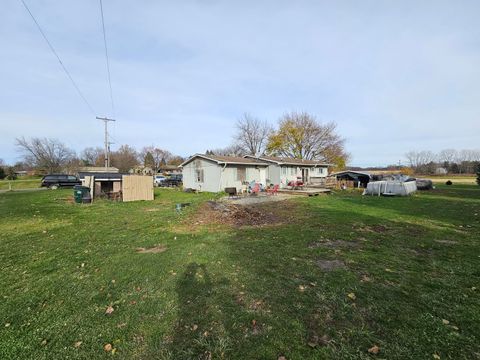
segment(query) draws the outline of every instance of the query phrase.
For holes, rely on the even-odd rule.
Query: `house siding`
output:
[[[214,192],[224,191],[225,187],[235,187],[240,192],[244,186],[237,176],[237,169],[241,168],[245,169],[245,181],[250,182],[254,181],[266,185],[266,167],[247,164],[243,165],[229,164],[227,166],[218,164],[212,161],[200,158],[196,158],[183,166],[182,172],[183,176],[183,184],[184,188],[189,188],[201,191]],[[203,182],[197,181],[196,171],[203,170]]]
[[[219,165],[214,162],[203,159],[196,159],[183,166],[182,172],[183,176],[183,184],[184,188],[189,188],[201,191],[213,192],[217,192],[221,190],[220,184],[221,180],[221,169],[223,167]],[[197,180],[196,174],[197,170],[203,170],[203,182]]]

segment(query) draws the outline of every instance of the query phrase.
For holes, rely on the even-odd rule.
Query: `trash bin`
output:
[[[91,201],[90,189],[91,188],[83,186],[78,185],[74,186],[74,197],[75,203],[90,203]]]

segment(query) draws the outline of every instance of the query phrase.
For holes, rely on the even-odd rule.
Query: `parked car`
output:
[[[52,189],[56,189],[62,187],[72,187],[76,185],[81,185],[81,182],[76,176],[64,174],[51,174],[43,177],[41,181],[41,187],[47,187]]]
[[[157,186],[162,186],[162,185],[166,179],[166,177],[162,175],[157,175],[155,176],[154,177],[154,185]]]
[[[181,186],[183,183],[183,178],[182,174],[172,174],[163,182],[162,186],[173,187],[177,186]]]

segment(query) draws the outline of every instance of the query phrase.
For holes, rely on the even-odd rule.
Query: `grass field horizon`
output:
[[[480,357],[479,231],[480,227],[480,187],[471,185],[453,185],[403,198],[363,197],[356,192],[339,192],[329,196],[297,198],[258,208],[274,215],[279,220],[263,226],[237,226],[201,217],[206,202],[219,196],[212,194],[189,194],[173,190],[156,189],[156,199],[151,202],[118,203],[98,200],[94,205],[78,205],[71,202],[72,190],[29,192],[9,192],[0,194],[0,260],[2,264],[0,316],[0,359],[94,359],[114,356],[123,359],[276,359],[281,356],[291,359],[356,359],[361,358],[462,359]],[[191,203],[181,214],[175,212],[175,203]],[[138,252],[142,249],[160,249],[146,253]]]

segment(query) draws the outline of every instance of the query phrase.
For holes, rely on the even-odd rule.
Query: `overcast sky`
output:
[[[112,113],[108,89],[99,4],[97,0],[25,0],[95,112],[91,112],[76,92],[19,0],[2,0],[0,7],[0,157],[11,164],[20,158],[14,147],[14,138],[36,136],[57,138],[78,151],[88,146],[103,146],[103,125],[94,115],[116,116],[117,121],[111,132],[116,145],[128,144],[138,148],[153,144],[184,156],[229,144],[236,119],[245,111],[274,123],[287,110],[307,111],[323,121],[335,121],[353,156],[351,164],[360,166],[383,165],[404,160],[404,153],[412,149],[480,148],[480,1],[392,1],[281,1],[218,1],[214,0],[176,1],[103,0],[114,98],[117,112]]]

